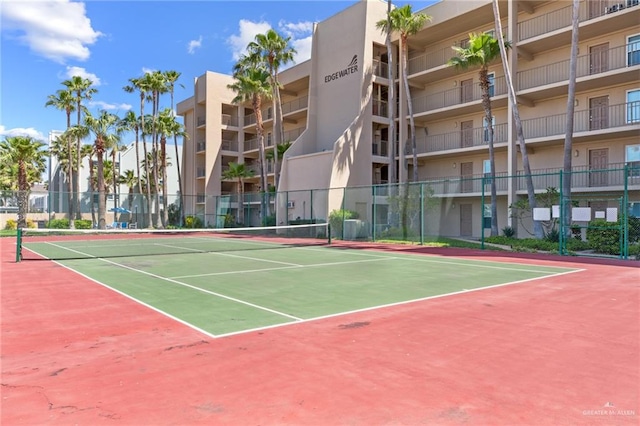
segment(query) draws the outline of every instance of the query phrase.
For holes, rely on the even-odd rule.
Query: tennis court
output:
[[[501,263],[473,260],[432,258],[399,253],[393,254],[332,246],[316,236],[323,226],[280,227],[295,232],[292,236],[274,233],[268,238],[254,228],[233,230],[222,233],[212,231],[159,233],[155,232],[83,233],[48,237],[43,241],[25,242],[24,247],[32,253],[58,262],[68,268],[164,314],[181,321],[212,337],[218,337],[245,331],[306,321],[365,310],[418,301],[434,297],[523,282],[576,272],[581,269]]]
[[[16,262],[16,241],[0,240],[1,265],[2,401],[0,423],[15,425],[112,424],[121,425],[250,425],[429,425],[639,424],[640,287],[638,262],[630,262],[359,242],[330,242],[323,231],[297,228],[289,233],[184,232],[33,232],[22,239],[22,262]]]

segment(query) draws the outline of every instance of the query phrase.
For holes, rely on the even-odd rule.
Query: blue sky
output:
[[[122,90],[130,78],[140,77],[148,70],[174,70],[181,73],[175,96],[177,102],[192,95],[194,78],[210,71],[229,73],[238,56],[256,35],[274,27],[281,35],[292,37],[292,44],[298,52],[298,62],[308,59],[310,52],[312,23],[321,21],[353,4],[359,0],[223,1],[135,1],[1,0],[0,5],[0,98],[0,136],[28,135],[46,141],[51,130],[64,130],[66,126],[66,113],[44,105],[49,95],[64,87],[61,82],[77,74],[93,80],[97,91],[88,107],[93,114],[104,108],[121,116],[129,109],[138,112],[139,98]],[[394,5],[412,4],[414,11],[421,10],[432,1],[394,1]],[[163,106],[169,106],[168,96]]]

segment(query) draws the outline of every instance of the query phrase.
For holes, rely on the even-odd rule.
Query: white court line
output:
[[[212,276],[225,275],[240,274],[271,271],[293,269],[308,268],[328,266],[337,266],[345,264],[349,264],[371,262],[375,262],[383,260],[393,260],[399,258],[390,257],[386,257],[383,259],[373,259],[353,261],[339,262],[325,263],[305,265],[289,266],[274,268],[267,268],[250,270],[232,271],[211,273],[190,275],[171,277],[173,279],[188,278],[197,277]]]
[[[282,316],[298,321],[303,319],[281,312],[262,306],[245,301],[208,290],[172,279],[164,277],[151,273],[114,262],[104,258],[100,258],[55,244],[49,242],[48,244],[80,254],[126,269],[166,281],[176,284],[212,295],[239,303]]]
[[[587,271],[584,269],[578,269],[544,276],[526,279],[472,289],[466,289],[459,291],[403,301],[380,305],[359,309],[331,314],[305,319],[295,323],[288,323],[276,324],[267,326],[216,335],[216,338],[219,338],[248,333],[281,327],[290,325],[315,321],[365,312],[397,306],[415,303],[423,301],[441,298],[463,294],[519,284],[542,279],[555,277],[573,273],[582,272]]]
[[[303,266],[303,265],[286,262],[256,258],[245,256],[235,255],[228,253],[223,252],[207,251],[198,249],[194,249],[186,247],[177,246],[162,244],[154,244],[157,245],[172,248],[195,251],[205,254],[219,255],[222,256],[238,258],[246,260],[261,261],[269,263],[273,263],[291,266],[292,267],[299,267]]]

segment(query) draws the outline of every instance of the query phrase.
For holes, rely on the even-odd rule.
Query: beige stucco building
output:
[[[295,218],[327,218],[329,212],[342,206],[345,192],[340,188],[388,184],[389,123],[387,57],[384,37],[375,24],[386,17],[386,1],[361,1],[314,26],[311,59],[280,72],[285,139],[293,143],[285,155],[278,185],[279,194],[287,192],[286,201],[276,202],[280,224]],[[409,38],[409,58],[400,57],[400,39],[394,36],[394,61],[406,59],[416,131],[418,165],[413,165],[411,150],[397,149],[398,172],[401,183],[418,168],[419,181],[452,180],[445,190],[435,184],[435,196],[448,200],[440,204],[438,234],[456,236],[480,236],[483,226],[482,181],[460,179],[483,176],[488,166],[487,128],[478,83],[478,68],[461,71],[446,64],[455,53],[450,47],[464,45],[470,34],[495,30],[492,0],[443,0],[421,11],[432,18],[419,33]],[[640,8],[637,0],[593,0],[581,2],[572,163],[574,172],[587,172],[572,179],[575,194],[607,194],[611,197],[591,197],[590,206],[608,205],[623,191],[624,171],[595,174],[589,170],[615,168],[640,161]],[[571,33],[571,1],[511,0],[500,2],[503,32],[513,45],[509,53],[510,71],[516,90],[532,172],[552,174],[534,177],[537,192],[558,186],[556,174],[563,166]],[[232,105],[234,93],[226,87],[233,81],[231,76],[208,72],[195,79],[193,96],[177,104],[190,137],[184,142],[183,175],[185,194],[190,194],[185,211],[204,216],[209,224],[219,223],[220,196],[236,194],[236,182],[220,179],[228,162],[244,163],[256,170],[256,178],[246,179],[245,192],[260,190],[255,118],[250,105]],[[498,179],[498,216],[500,227],[512,225],[508,206],[526,194],[521,161],[501,60],[490,65],[496,173]],[[405,93],[399,73],[394,77],[397,99],[399,141],[409,138],[409,117]],[[384,214],[371,209],[377,195],[369,188],[349,205],[365,222]],[[263,110],[267,147],[272,147],[273,113],[268,103]],[[627,180],[631,202],[640,202],[640,176]],[[246,223],[257,223],[258,209],[248,210]],[[269,164],[269,183],[274,183],[274,164]],[[312,190],[321,195],[299,195]],[[406,154],[408,167],[402,168]],[[234,208],[233,197],[227,207]]]

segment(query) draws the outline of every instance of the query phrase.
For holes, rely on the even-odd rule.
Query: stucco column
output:
[[[406,141],[408,137],[407,120],[408,109],[407,106],[407,95],[402,79],[402,64],[404,60],[404,51],[402,41],[400,38],[399,43],[398,63],[400,72],[399,75],[400,81],[398,93],[398,116],[399,120],[398,125],[399,129],[398,144],[399,161],[398,174],[398,182],[400,183],[408,181],[408,167],[406,167],[406,156],[405,151]],[[394,80],[391,84],[395,84]]]

